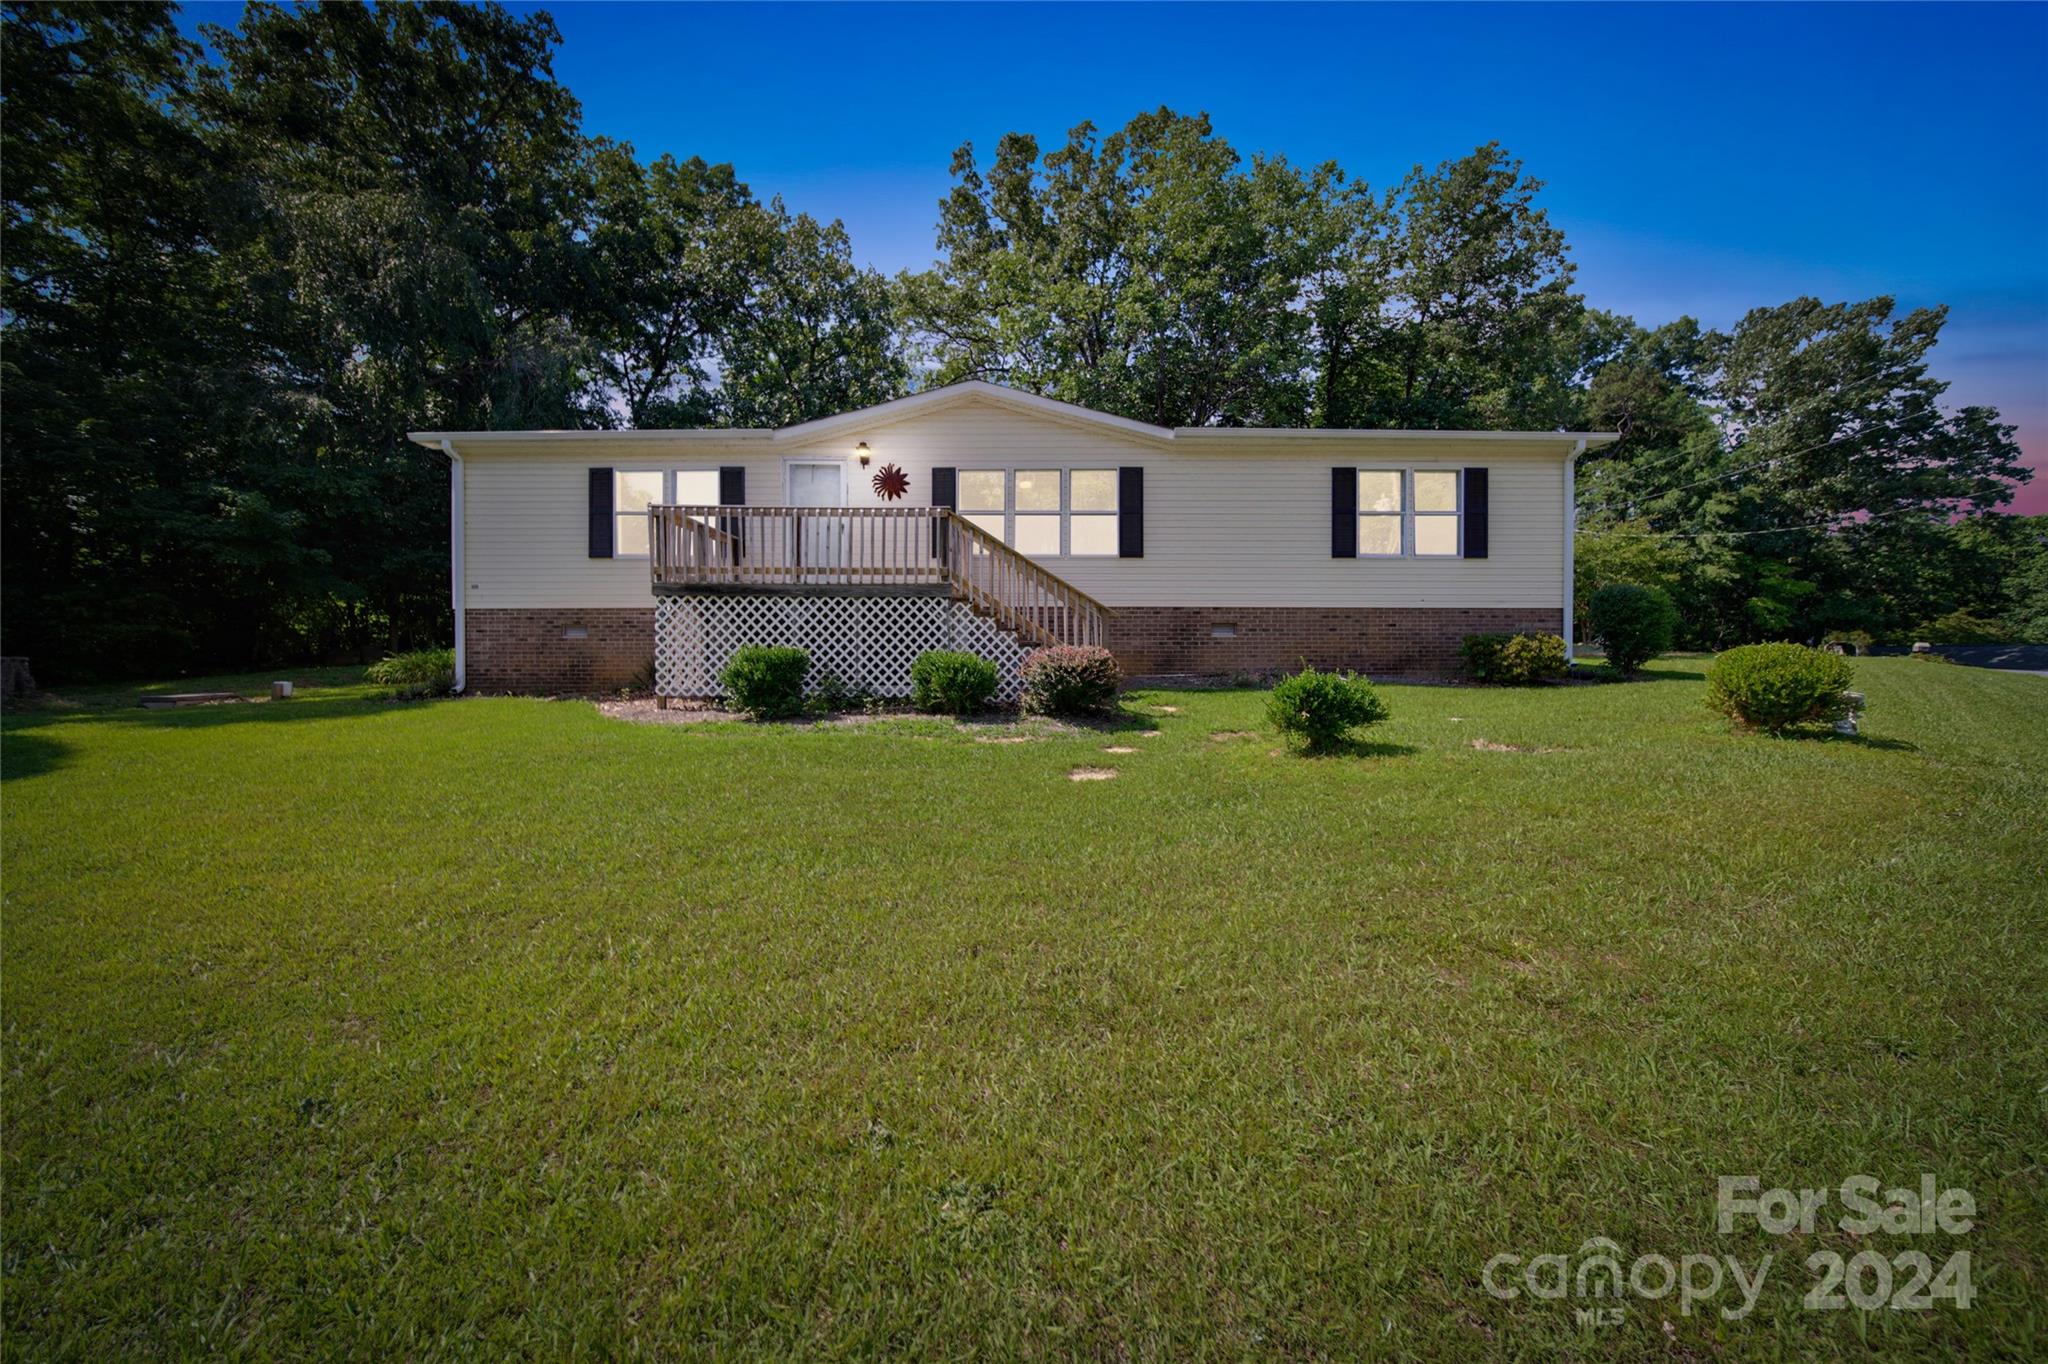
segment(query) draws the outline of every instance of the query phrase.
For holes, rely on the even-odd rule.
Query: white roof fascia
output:
[[[968,402],[983,401],[1025,414],[1078,426],[1110,430],[1131,438],[1163,445],[1175,439],[1173,430],[977,380],[944,386],[860,410],[782,428],[773,433],[777,443],[808,442],[857,431]]]

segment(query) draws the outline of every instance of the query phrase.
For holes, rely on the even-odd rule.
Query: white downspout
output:
[[[1563,526],[1564,546],[1562,583],[1563,629],[1567,666],[1575,660],[1575,537],[1576,515],[1575,486],[1575,461],[1585,452],[1588,442],[1580,438],[1566,458],[1563,468],[1563,495],[1564,499]]]
[[[451,495],[451,578],[454,625],[454,691],[461,694],[466,686],[465,603],[465,543],[464,482],[462,459],[451,441],[444,438],[439,445],[450,461]]]

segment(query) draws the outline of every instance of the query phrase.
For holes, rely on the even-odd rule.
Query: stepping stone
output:
[[[1110,780],[1118,775],[1114,769],[1091,768],[1074,768],[1068,775],[1070,781],[1081,782]]]
[[[155,695],[142,698],[139,703],[141,708],[158,710],[230,701],[238,701],[243,698],[235,692],[194,692]]]
[[[1133,754],[1138,751],[1135,747],[1125,746],[1109,746],[1104,749],[1103,752],[1114,754]]]

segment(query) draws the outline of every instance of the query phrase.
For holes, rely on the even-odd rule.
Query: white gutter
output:
[[[454,691],[461,694],[466,685],[464,546],[465,532],[463,463],[452,441],[444,438],[438,443],[450,462],[451,583],[454,624]]]
[[[1567,456],[1563,466],[1563,492],[1564,500],[1562,597],[1564,610],[1563,628],[1567,666],[1575,659],[1575,542],[1576,509],[1575,494],[1575,461],[1587,450],[1588,440],[1581,437]]]

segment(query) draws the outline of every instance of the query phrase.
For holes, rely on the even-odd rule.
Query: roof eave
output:
[[[865,430],[967,402],[982,401],[1013,411],[1081,427],[1102,429],[1148,443],[1167,445],[1175,438],[1172,430],[975,379],[931,389],[870,407],[777,429],[772,436],[777,443],[804,443]]]
[[[1292,442],[1343,440],[1383,440],[1387,441],[1573,445],[1584,440],[1589,446],[1609,445],[1620,438],[1617,433],[1601,432],[1451,430],[1404,430],[1341,428],[1176,427],[1174,438],[1196,442],[1253,439]]]
[[[691,428],[687,429],[571,429],[516,431],[417,431],[408,433],[408,439],[419,445],[438,450],[444,441],[512,445],[557,443],[568,440],[604,439],[653,444],[703,443],[722,444],[765,442],[773,438],[774,432],[760,429]]]

